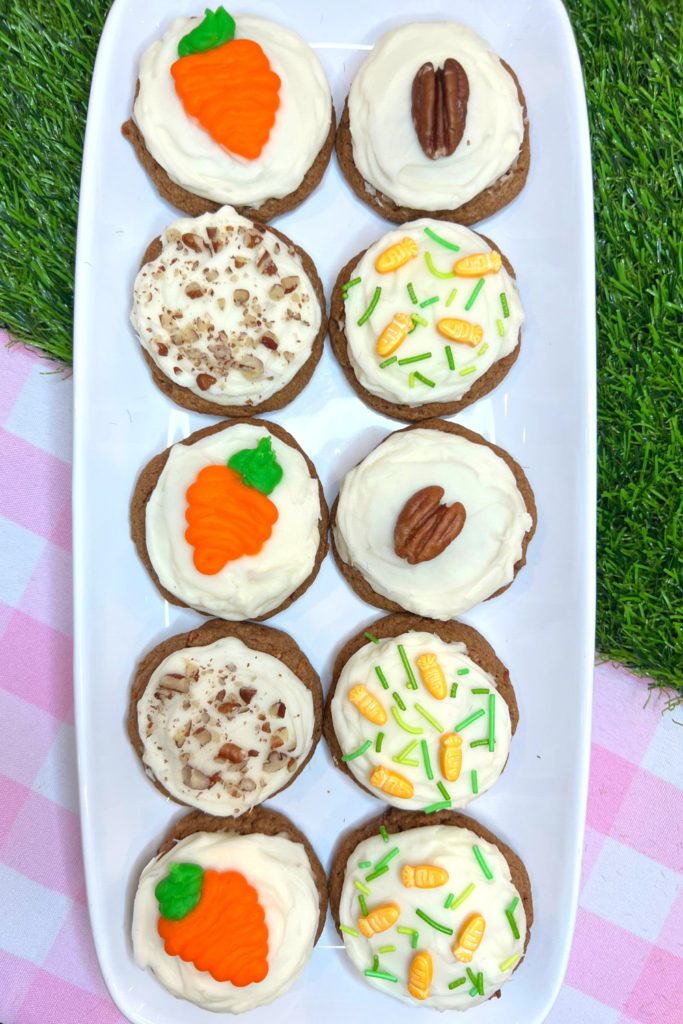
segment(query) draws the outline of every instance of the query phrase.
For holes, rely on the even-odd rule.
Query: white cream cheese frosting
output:
[[[277,607],[303,583],[312,572],[320,542],[319,523],[321,508],[317,480],[311,477],[303,455],[271,434],[265,427],[237,422],[190,445],[179,443],[173,446],[146,507],[146,546],[153,567],[162,585],[185,603],[203,612],[229,620],[240,620],[257,617]],[[187,502],[186,493],[204,466],[224,465],[235,452],[256,447],[260,439],[271,437],[272,449],[283,471],[283,477],[269,497],[279,512],[271,534],[258,554],[231,561],[215,575],[204,575],[194,566],[192,546],[185,540]]]
[[[315,723],[312,693],[283,662],[267,653],[249,647],[236,637],[224,637],[209,645],[181,649],[167,656],[151,675],[137,706],[138,732],[143,745],[142,760],[150,777],[159,781],[172,796],[207,813],[222,816],[238,816],[256,806],[286,785],[310,751]]]
[[[386,33],[377,43],[352,82],[348,100],[354,162],[365,181],[400,206],[430,210],[455,209],[482,192],[507,172],[518,156],[524,133],[523,113],[515,82],[486,42],[465,26],[452,22],[409,23]],[[413,80],[420,67],[428,61],[439,69],[449,57],[457,60],[465,70],[470,87],[464,135],[452,155],[431,161],[423,152],[413,124],[411,94]]]
[[[512,581],[515,564],[522,555],[524,537],[534,524],[508,464],[489,447],[444,431],[424,427],[391,434],[344,478],[341,486],[334,527],[335,542],[340,559],[358,570],[376,592],[417,614],[444,620],[456,617]],[[418,491],[433,484],[444,488],[443,504],[463,503],[467,516],[462,530],[437,558],[411,565],[394,551],[394,527],[404,504]]]
[[[446,825],[425,826],[389,835],[386,843],[379,834],[360,842],[348,859],[340,900],[339,914],[345,948],[352,963],[370,985],[384,993],[414,1006],[424,1005],[441,1010],[466,1010],[491,997],[510,977],[524,950],[527,928],[524,904],[511,878],[510,868],[500,849],[466,828]],[[389,904],[398,905],[400,912],[393,926],[368,938],[360,932],[358,921],[364,915],[358,895],[362,895],[368,910]],[[426,951],[432,959],[433,975],[427,998],[417,1000],[407,989],[413,957]],[[476,913],[485,919],[483,938],[468,963],[459,961],[453,953],[461,930]],[[434,866],[447,873],[447,880],[432,888],[405,885],[402,878],[403,869],[422,865]],[[419,909],[448,932],[438,931],[417,914]],[[387,862],[389,870],[371,879],[376,865]],[[473,986],[467,968],[475,978],[480,975],[483,995]],[[378,961],[376,970],[390,978],[369,977],[376,956]],[[514,905],[512,914],[518,935],[517,939],[505,911]],[[474,852],[478,850],[492,878],[487,878]]]
[[[308,359],[321,324],[321,305],[297,252],[268,230],[237,214],[228,205],[215,213],[176,220],[161,234],[162,252],[142,267],[136,276],[131,322],[141,344],[157,366],[172,382],[217,405],[256,406],[287,386]]]
[[[314,876],[304,847],[282,835],[219,833],[198,832],[181,841],[163,856],[153,858],[141,873],[134,904],[132,932],[135,961],[141,968],[150,967],[159,981],[174,995],[213,1012],[239,1013],[270,1003],[285,992],[304,968],[312,952],[319,919],[319,896]],[[207,971],[200,971],[191,963],[167,954],[157,930],[159,908],[155,895],[155,887],[167,874],[171,863],[193,863],[205,869],[240,872],[255,889],[264,912],[268,933],[268,973],[263,981],[242,987],[216,981]]]
[[[343,755],[355,754],[369,739],[372,745],[359,755],[351,757],[344,763],[359,783],[379,798],[400,809],[422,809],[445,800],[439,784],[446,789],[453,808],[462,807],[493,785],[506,765],[511,740],[510,712],[506,702],[497,689],[494,677],[469,657],[464,642],[446,643],[433,633],[413,631],[366,644],[350,657],[339,676],[331,705],[333,724]],[[409,781],[414,791],[410,797],[392,796],[369,782],[374,769],[380,765]],[[462,761],[458,778],[450,782],[441,769],[442,737],[455,733],[460,737]],[[417,659],[426,654],[435,655],[446,682],[445,696],[439,698],[427,688]],[[386,720],[377,725],[364,716],[349,696],[354,687],[362,686],[382,707]],[[412,673],[408,676],[403,657]]]
[[[463,398],[475,383],[501,359],[510,354],[518,344],[524,315],[516,283],[503,265],[499,271],[486,274],[470,308],[466,309],[480,277],[436,276],[430,269],[430,263],[441,275],[452,274],[455,262],[467,256],[494,251],[478,234],[462,226],[423,218],[388,232],[370,246],[352,272],[351,279],[360,278],[359,283],[348,289],[341,327],[346,336],[348,356],[357,379],[364,389],[383,400],[414,407],[433,402],[454,402]],[[388,365],[375,349],[380,334],[398,312],[421,318],[395,354],[396,360]],[[451,341],[437,331],[438,321],[449,318],[463,319],[482,328],[482,339],[475,347]],[[392,273],[378,273],[374,263],[385,250],[406,238],[412,239],[418,247],[418,254]],[[382,289],[379,300],[369,320],[359,324],[378,286]],[[430,357],[401,365],[399,361],[426,354]],[[431,382],[431,386],[414,377],[416,369]],[[433,234],[452,245],[450,249],[434,240]],[[409,283],[417,300],[413,303],[408,288]],[[453,366],[446,356],[450,349]]]
[[[251,161],[232,154],[212,139],[199,123],[187,115],[176,91],[170,68],[178,58],[178,41],[201,22],[202,16],[174,19],[162,38],[152,43],[142,56],[139,68],[139,91],[135,100],[133,115],[148,150],[175,183],[190,192],[219,203],[257,206],[271,198],[279,198],[294,192],[315,160],[330,130],[332,107],[330,91],[321,65],[314,51],[298,34],[268,19],[248,14],[237,14],[235,39],[250,39],[260,44],[273,70],[280,78],[279,106],[270,136],[260,156]]]

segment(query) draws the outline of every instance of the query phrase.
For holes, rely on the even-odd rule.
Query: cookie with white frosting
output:
[[[524,957],[534,917],[530,882],[522,860],[496,836],[473,819],[457,813],[438,811],[431,815],[394,809],[348,833],[337,848],[329,879],[330,907],[347,954],[358,974],[374,988],[405,1003],[443,1010],[467,1010],[499,994]]]
[[[390,231],[363,252],[352,258],[340,272],[332,295],[329,328],[332,347],[349,383],[366,403],[385,415],[413,421],[456,413],[493,390],[507,374],[519,355],[524,315],[512,265],[491,240],[465,227],[426,218]]]
[[[510,202],[524,187],[530,164],[529,129],[525,99],[515,72],[473,30],[454,22],[414,22],[389,31],[379,39],[354,78],[337,132],[336,147],[341,168],[358,197],[387,219],[399,224],[425,215],[469,225],[486,218]]]
[[[405,614],[394,614],[377,621],[349,641],[337,655],[326,705],[324,731],[335,764],[367,792],[398,808],[427,811],[463,807],[494,785],[507,764],[512,736],[518,724],[518,709],[508,670],[485,639],[475,629],[459,622],[437,623]]]
[[[290,785],[310,760],[321,735],[322,689],[316,672],[294,640],[282,631],[253,624],[231,624],[215,620],[187,633],[176,635],[156,646],[139,662],[133,682],[128,721],[128,734],[150,780],[165,795],[178,802],[218,816],[236,818]]]
[[[312,584],[327,549],[328,511],[315,466],[288,432],[274,423],[257,420],[223,422],[196,432],[153,458],[141,472],[131,500],[131,532],[136,548],[156,587],[167,601],[227,620],[264,619],[292,603]]]
[[[333,551],[342,575],[364,601],[389,611],[408,611],[421,616],[442,620],[455,618],[476,604],[504,592],[525,563],[527,548],[536,528],[537,513],[533,491],[521,467],[506,451],[460,425],[436,419],[392,433],[345,476],[332,512]]]
[[[308,254],[277,230],[244,218],[228,205],[217,212],[175,221],[148,246],[135,282],[131,321],[156,384],[173,402],[197,412],[238,417],[282,408],[306,386],[321,356],[326,325],[323,285]]]
[[[231,822],[193,811],[171,827],[158,852],[141,872],[134,901],[132,931],[135,962],[142,968],[149,968],[167,991],[208,1011],[237,1014],[272,1002],[290,988],[305,967],[323,928],[327,904],[325,872],[307,838],[282,814],[263,807]]]
[[[269,19],[239,12],[233,16],[222,7],[199,16],[175,18],[141,56],[132,116],[122,129],[163,198],[192,217],[229,203],[245,215],[268,220],[299,205],[319,183],[330,159],[334,140],[335,118],[329,86],[317,55],[296,32]]]

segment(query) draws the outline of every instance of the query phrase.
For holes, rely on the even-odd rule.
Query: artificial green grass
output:
[[[93,0],[0,0],[0,55],[3,75],[0,81],[0,323],[17,339],[36,347],[57,360],[70,364],[72,355],[73,268],[82,147],[91,74],[98,42],[109,4]]]
[[[668,0],[567,0],[583,61],[592,127],[596,206],[599,347],[599,502],[597,647],[604,657],[616,659],[683,695],[683,487],[683,449],[679,411],[683,390],[683,352],[681,348],[681,283],[683,277],[681,169],[676,160],[683,135],[680,9]],[[109,0],[0,0],[0,50],[4,74],[0,102],[0,320],[16,338],[63,362],[70,362],[74,245],[82,141],[91,69]]]
[[[600,652],[683,694],[683,457],[681,410],[683,395],[683,217],[680,148],[683,137],[681,51],[682,22],[680,5],[663,0],[568,1],[581,53],[592,128],[596,220],[598,304],[599,413],[598,591],[597,646]]]

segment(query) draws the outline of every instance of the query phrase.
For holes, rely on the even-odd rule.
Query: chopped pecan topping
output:
[[[228,761],[233,764],[239,764],[245,760],[246,755],[244,750],[236,744],[228,741],[221,746],[216,756],[216,760]]]
[[[189,788],[196,790],[204,790],[210,788],[212,784],[212,780],[201,771],[187,764],[183,767],[182,774],[182,781]]]
[[[159,687],[181,693],[187,693],[189,690],[189,683],[185,676],[175,673],[163,675],[159,683]]]
[[[277,350],[278,346],[278,342],[274,335],[270,332],[264,332],[260,340],[262,344],[266,347],[271,350]]]
[[[272,750],[263,764],[263,771],[268,774],[273,773],[281,769],[287,761],[287,755],[277,750]]]
[[[257,269],[265,275],[270,276],[277,274],[277,267],[270,254],[267,250],[264,250],[257,262]]]
[[[296,275],[291,275],[283,278],[281,282],[285,294],[290,294],[296,290],[299,285],[300,281],[299,277]]]
[[[236,360],[236,368],[248,379],[255,379],[263,375],[264,367],[264,363],[257,357],[247,354]]]
[[[207,235],[209,239],[210,245],[214,253],[218,253],[224,246],[223,240],[219,237],[217,228],[213,226],[207,227]]]
[[[195,252],[199,253],[203,251],[205,247],[205,243],[201,237],[195,233],[188,232],[183,234],[182,235],[182,241],[186,247]]]
[[[211,739],[211,732],[207,729],[205,727],[201,727],[194,732],[194,736],[201,746],[205,746]]]
[[[235,701],[229,701],[219,704],[217,708],[219,713],[224,714],[229,716],[233,716],[235,712],[239,709],[239,704]]]
[[[200,373],[196,379],[197,385],[201,391],[207,391],[212,385],[216,383],[216,378],[209,374],[205,373]]]
[[[185,293],[187,297],[194,300],[202,297],[205,293],[205,289],[197,282],[192,281],[185,287]]]
[[[244,230],[244,243],[247,249],[255,249],[263,240],[263,235],[255,228],[251,228]]]

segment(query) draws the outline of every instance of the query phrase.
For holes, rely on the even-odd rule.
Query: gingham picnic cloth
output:
[[[48,364],[18,346],[7,349],[0,334],[0,802],[0,1023],[7,1024],[117,1024],[124,1020],[108,996],[98,968],[88,923],[79,832],[71,666],[71,581],[70,484],[72,385]],[[590,792],[579,913],[570,964],[561,994],[548,1020],[550,1024],[681,1024],[683,1020],[683,762],[681,754],[683,709],[669,714],[648,692],[646,684],[616,666],[596,667]]]

